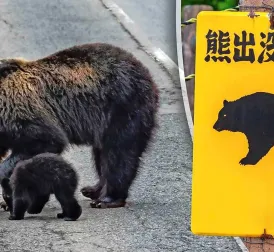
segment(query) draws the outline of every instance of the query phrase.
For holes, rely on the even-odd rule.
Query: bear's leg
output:
[[[248,154],[242,159],[241,159],[239,163],[242,165],[254,165],[258,163],[269,151],[272,147],[273,145],[270,140],[266,138],[263,136],[259,136],[255,137],[248,137],[249,149]]]
[[[62,209],[62,212],[57,214],[57,218],[61,219],[65,218],[66,214],[64,209]]]
[[[67,221],[74,221],[78,219],[81,215],[82,213],[82,209],[77,200],[74,197],[69,201],[67,203],[65,214],[64,220]]]
[[[22,160],[27,159],[31,156],[30,155],[22,154],[13,153],[3,161],[0,165],[0,178],[1,180],[6,177],[10,177],[10,176],[12,173],[14,167],[16,166],[17,162],[21,161]]]
[[[59,202],[61,206],[62,210],[62,212],[57,214],[57,218],[62,219],[66,217],[66,211],[65,206],[66,208],[65,204],[61,204],[61,202],[65,202],[65,201],[64,195],[62,198],[62,195],[58,195],[57,193],[57,197],[55,193],[56,198]],[[63,197],[64,199],[62,199]]]
[[[93,149],[93,151],[95,166],[97,174],[100,179],[101,175],[101,150],[98,148],[93,147],[92,151]]]
[[[62,210],[62,212],[57,214],[57,218],[61,219],[65,218],[66,214],[66,209],[64,208],[65,206],[60,203],[60,201],[61,200],[58,200],[58,198],[59,197],[61,197],[57,195],[57,196],[55,194],[56,198],[59,202],[61,206]]]
[[[108,136],[103,144],[102,155],[102,179],[104,182],[104,186],[101,191],[100,198],[94,202],[91,203],[91,207],[96,208],[113,208],[125,206],[126,200],[128,196],[128,192],[131,185],[137,174],[141,157],[146,148],[151,136],[153,125],[153,123],[142,125],[140,118],[132,119],[125,127],[118,129],[113,126],[110,132],[106,134]]]
[[[105,184],[101,192],[99,199],[91,203],[91,207],[96,208],[112,208],[121,207],[125,206],[126,200],[128,196],[128,191],[130,187],[132,182],[136,176],[139,165],[139,153],[135,147],[127,148],[126,149],[116,148],[107,151],[105,158],[105,162],[106,162],[103,166],[104,172],[103,176],[105,181]],[[132,143],[133,147],[136,144]]]
[[[92,186],[87,186],[81,189],[83,196],[87,197],[93,200],[97,200],[100,195],[100,192],[102,188],[101,169],[101,150],[98,148],[93,148],[93,153],[95,164],[96,171],[98,176],[99,180],[96,185]]]
[[[82,209],[78,202],[75,198],[72,192],[69,191],[71,190],[66,191],[62,190],[59,190],[55,192],[55,196],[56,198],[59,202],[62,208],[62,213],[57,214],[57,218],[64,218],[65,221],[74,221],[78,219],[82,213]]]
[[[34,197],[32,202],[30,206],[28,207],[27,212],[30,214],[37,214],[41,213],[45,205],[49,200],[50,195],[43,195],[35,197]]]
[[[9,177],[11,174],[13,169],[18,161],[27,159],[39,154],[48,152],[52,153],[61,154],[65,148],[68,144],[68,140],[66,136],[62,130],[56,126],[46,122],[42,120],[36,122],[27,124],[29,125],[24,125],[24,127],[21,131],[16,133],[18,135],[12,146],[12,154],[0,164],[0,180],[4,177]]]
[[[15,145],[13,148],[13,153],[19,153],[27,155],[31,157],[35,156],[35,155],[48,152],[49,153],[61,154],[69,143],[67,137],[63,131],[58,127],[49,123],[43,121],[39,123],[41,124],[36,124],[32,123],[27,126],[25,126],[17,140]]]
[[[9,218],[9,220],[19,220],[24,219],[24,216],[27,209],[27,202],[21,197],[14,197],[13,202],[12,212]]]
[[[7,155],[11,147],[12,147],[10,141],[8,140],[10,140],[7,133],[1,132],[0,133],[0,137],[1,141],[0,146],[0,155],[1,163],[5,158],[6,156],[7,158]]]
[[[6,177],[10,177],[14,168],[19,161],[22,160],[29,158],[30,156],[22,154],[11,153],[11,155],[6,158],[0,165],[0,178],[1,180]],[[0,204],[2,208],[4,208],[6,207],[8,202],[5,201],[5,198],[4,201],[1,201]]]

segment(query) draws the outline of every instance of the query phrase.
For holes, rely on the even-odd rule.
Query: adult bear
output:
[[[248,155],[240,160],[240,165],[255,165],[265,156],[274,145],[274,95],[270,93],[261,92],[258,92],[242,97],[234,101],[223,100],[223,108],[219,111],[218,118],[213,127],[216,131],[221,131],[225,130],[233,132],[240,132],[244,133],[248,141],[249,147]]]
[[[30,158],[38,154],[47,152],[61,154],[69,144],[76,145],[91,145],[93,150],[95,165],[99,180],[96,185],[82,188],[82,194],[93,200],[91,206],[96,208],[109,207],[124,207],[129,189],[136,176],[142,154],[146,149],[156,125],[156,115],[159,105],[158,90],[147,68],[131,54],[120,48],[105,43],[95,43],[71,47],[35,61],[28,61],[13,59],[5,59],[0,62],[0,155],[4,155],[9,148],[13,152],[0,166],[0,178],[9,176],[18,161]]]

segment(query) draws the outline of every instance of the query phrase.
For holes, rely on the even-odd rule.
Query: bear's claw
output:
[[[99,186],[94,185],[96,186],[87,186],[82,188],[81,191],[82,195],[93,200],[97,199],[99,197],[100,193],[100,188],[97,187]]]
[[[241,166],[245,166],[246,165],[244,161],[243,162],[243,158],[239,163]]]
[[[253,165],[257,164],[258,161],[254,161],[250,160],[251,159],[246,157],[242,159],[241,159],[239,163],[241,165],[245,165],[243,166],[248,165]]]
[[[91,208],[99,208],[103,209],[108,208],[115,208],[124,207],[126,203],[124,200],[118,200],[110,202],[106,202],[98,200],[93,200],[90,204]]]
[[[0,208],[4,209],[4,211],[9,211],[9,209],[5,201],[1,202],[0,203]]]
[[[57,216],[58,219],[62,219],[66,217],[65,216],[64,213],[58,213]]]

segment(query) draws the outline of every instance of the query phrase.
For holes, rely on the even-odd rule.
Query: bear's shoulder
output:
[[[269,101],[269,100],[274,102],[274,94],[265,92],[257,92],[255,93],[254,93],[243,96],[240,98],[234,101],[236,103],[244,103],[248,102],[255,103],[265,103]]]

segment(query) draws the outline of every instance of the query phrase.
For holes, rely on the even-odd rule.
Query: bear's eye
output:
[[[224,114],[223,117],[226,117],[228,115]]]

